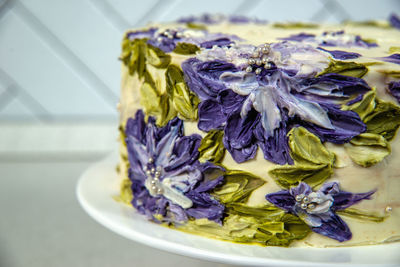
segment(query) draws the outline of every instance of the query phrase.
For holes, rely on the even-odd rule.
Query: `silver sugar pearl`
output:
[[[307,209],[307,204],[303,203],[299,206],[303,209]]]
[[[152,186],[151,189],[155,191],[156,189],[157,191],[157,187],[156,186]]]
[[[251,65],[255,64],[255,59],[251,58],[249,59],[248,60],[248,64]]]
[[[257,52],[253,52],[252,57],[254,58],[258,58],[259,56],[259,52],[255,51]]]
[[[151,156],[148,160],[148,161],[150,164],[154,162],[154,160]]]
[[[151,180],[150,184],[151,183],[153,185],[157,184],[156,183],[156,180]]]
[[[309,209],[313,209],[317,206],[315,204],[311,203],[312,204],[308,204],[307,207]]]
[[[160,177],[161,173],[160,171],[156,171],[155,174],[156,177]]]
[[[262,57],[262,63],[264,64],[268,63],[268,57],[264,57],[266,56]]]
[[[266,54],[270,52],[270,48],[268,46],[264,46],[262,49],[262,51],[265,55]]]
[[[271,63],[267,62],[266,64],[265,62],[264,68],[267,69],[271,68],[272,67]]]
[[[385,209],[386,212],[391,212],[392,211],[392,207],[391,206],[387,206]]]
[[[262,70],[260,69],[262,68],[257,68],[255,71],[256,74],[260,74]]]
[[[297,196],[296,194],[295,199],[297,202],[303,201],[302,200],[304,197],[304,195],[302,194],[298,195]]]
[[[303,199],[304,204],[305,203],[309,203],[310,201],[308,197],[306,195]]]
[[[151,173],[151,171],[150,170],[146,170],[146,175],[150,175]]]
[[[252,68],[253,67],[249,66],[246,68],[246,72],[250,73],[251,71],[252,73]]]
[[[157,42],[162,42],[163,40],[163,38],[162,37],[158,37],[157,40]]]
[[[158,188],[157,193],[158,194],[163,194],[164,192],[165,191],[161,188]]]
[[[262,64],[262,60],[261,59],[257,59],[256,61],[256,65],[260,66]]]
[[[151,170],[151,174],[154,174],[155,173],[155,169],[154,166]]]

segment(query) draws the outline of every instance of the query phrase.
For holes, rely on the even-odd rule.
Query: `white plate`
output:
[[[118,195],[119,187],[119,179],[115,171],[118,157],[114,154],[106,159],[92,166],[81,177],[77,186],[77,195],[80,203],[87,213],[102,225],[127,238],[147,245],[156,248],[174,253],[206,260],[239,265],[264,266],[320,266],[400,266],[400,243],[389,244],[374,246],[337,248],[296,248],[264,247],[253,245],[244,245],[210,239],[185,233],[164,227],[148,221],[141,215],[137,213],[131,208],[114,200],[113,196]]]

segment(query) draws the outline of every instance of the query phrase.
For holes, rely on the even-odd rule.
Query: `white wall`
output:
[[[117,118],[115,107],[119,94],[120,64],[117,59],[120,51],[120,41],[125,28],[144,26],[149,21],[170,21],[189,14],[199,14],[207,12],[248,15],[271,21],[296,20],[339,22],[345,19],[361,20],[372,19],[386,19],[391,12],[400,11],[400,0],[310,0],[306,1],[294,0],[266,1],[253,0],[121,0],[0,0],[0,121],[19,119],[33,121],[50,122],[64,120],[113,120]]]

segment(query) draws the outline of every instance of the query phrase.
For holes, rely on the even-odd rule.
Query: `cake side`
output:
[[[399,167],[395,164],[399,159],[399,139],[391,133],[376,131],[368,135],[364,133],[362,116],[371,117],[376,106],[389,102],[394,113],[398,107],[395,97],[387,92],[389,82],[397,82],[400,68],[396,63],[387,62],[388,52],[399,39],[399,32],[394,29],[383,29],[340,25],[339,30],[344,29],[345,34],[340,34],[338,39],[333,36],[321,37],[325,31],[338,32],[338,26],[323,26],[312,28],[283,30],[272,25],[239,25],[224,24],[208,25],[206,34],[193,29],[173,32],[165,30],[184,28],[184,24],[154,25],[158,32],[175,35],[181,31],[189,45],[178,46],[160,39],[159,49],[147,50],[142,44],[134,48],[150,54],[141,78],[137,71],[144,68],[143,62],[135,66],[136,72],[131,71],[132,67],[126,61],[122,67],[123,77],[120,109],[123,139],[130,137],[125,125],[129,118],[135,118],[137,110],[144,110],[146,114],[155,117],[156,121],[147,125],[152,128],[172,130],[170,121],[177,115],[182,121],[181,131],[174,140],[185,138],[191,142],[185,149],[201,150],[199,154],[191,153],[188,157],[194,158],[196,162],[185,161],[191,169],[182,171],[181,167],[173,167],[192,177],[199,170],[211,171],[217,176],[214,186],[209,185],[213,179],[201,177],[188,187],[174,184],[169,188],[181,189],[168,195],[153,193],[153,199],[164,199],[166,204],[152,213],[144,208],[142,212],[157,220],[173,224],[187,231],[204,231],[208,235],[241,242],[261,241],[270,245],[288,245],[296,239],[303,239],[292,245],[327,246],[373,244],[399,240]],[[250,154],[235,151],[231,140],[221,139],[228,134],[222,130],[233,120],[223,120],[222,127],[207,119],[203,109],[212,99],[204,97],[187,77],[190,69],[183,67],[189,60],[203,62],[219,61],[225,63],[215,86],[211,78],[206,87],[227,86],[239,96],[250,95],[245,90],[250,87],[257,93],[254,81],[243,83],[247,74],[267,76],[278,68],[287,72],[283,77],[295,87],[302,81],[315,84],[315,88],[321,88],[317,75],[331,78],[335,71],[346,77],[352,77],[351,87],[357,89],[364,100],[355,101],[355,92],[351,97],[334,95],[335,103],[358,112],[358,117],[352,116],[357,127],[342,145],[334,145],[324,136],[315,138],[319,133],[310,123],[329,128],[328,121],[310,113],[300,114],[305,110],[274,101],[290,112],[286,116],[298,116],[307,122],[307,130],[298,122],[290,126],[285,136],[290,136],[284,155],[266,157],[265,142],[255,146]],[[306,220],[313,217],[306,213],[297,212],[290,207],[279,207],[279,203],[273,203],[277,192],[282,192],[290,200],[296,196],[289,193],[302,185],[304,193],[310,190],[326,196],[324,201],[329,207],[322,214],[341,218],[351,231],[353,237],[341,243],[336,240],[346,238],[347,230],[334,238],[311,232],[322,225]],[[293,148],[305,136],[313,142],[312,146],[327,156],[325,161],[309,159],[311,155],[295,154]],[[257,57],[249,54],[266,42],[268,49],[268,67],[258,71]],[[128,170],[133,159],[126,151],[125,142],[121,142],[122,163],[120,167],[123,178],[136,174]],[[342,192],[351,192],[347,209],[337,206],[331,198]],[[308,173],[299,173],[298,177],[305,177],[290,182],[280,166],[288,166],[284,171],[308,167]],[[257,112],[274,112],[269,109],[263,110],[267,105],[254,105],[256,96],[247,110],[242,109],[243,118]],[[166,177],[173,180],[171,165],[165,167],[158,177],[150,173],[151,181],[163,181]],[[190,196],[190,190],[198,191],[205,203],[201,210]],[[168,207],[177,206],[184,209],[165,221]],[[344,52],[339,57],[345,54],[353,58],[336,60],[331,52],[336,50]],[[254,186],[243,196],[243,182],[254,181]],[[171,146],[172,158],[164,159],[170,162],[183,155]],[[267,120],[260,124],[267,133],[267,128],[276,129],[273,122]],[[326,39],[330,42],[341,42],[329,47],[319,45]],[[177,220],[177,214],[186,215],[187,223],[182,225],[182,220]],[[147,117],[141,122],[135,121],[132,126],[146,124]],[[200,192],[198,188],[207,183],[209,189]],[[151,184],[142,186],[141,190],[151,191]],[[253,225],[262,226],[265,231],[260,233]],[[130,41],[150,37],[137,35]],[[321,111],[314,103],[311,110],[315,112]],[[372,153],[370,157],[359,157],[364,153]],[[353,36],[360,36],[369,42],[361,41]],[[236,124],[233,128],[231,135],[239,128]],[[340,61],[352,63],[341,64],[331,65]],[[154,142],[158,144],[163,140],[157,137]],[[328,190],[325,184],[330,182],[332,188]],[[308,163],[301,162],[301,157],[305,157]],[[390,132],[397,131],[397,123]],[[165,191],[165,183],[158,186]],[[179,96],[171,102],[173,94]],[[148,141],[143,141],[141,145],[149,145]],[[132,189],[128,181],[126,190]],[[162,100],[164,96],[169,96],[168,101]],[[153,130],[164,134],[165,130]],[[269,98],[258,98],[264,102]],[[151,72],[151,79],[145,76]],[[353,99],[352,105],[345,105]],[[297,96],[295,100],[306,98]],[[242,102],[232,103],[240,106]],[[373,42],[378,45],[369,47]],[[199,48],[206,41],[205,47]],[[312,188],[303,187],[310,184]]]

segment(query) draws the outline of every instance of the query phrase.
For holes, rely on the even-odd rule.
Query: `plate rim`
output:
[[[92,205],[85,195],[86,183],[89,183],[91,179],[95,179],[89,174],[97,169],[104,168],[112,162],[117,163],[117,153],[113,152],[108,156],[101,160],[90,165],[81,175],[76,186],[76,196],[81,206],[85,212],[97,222],[109,230],[128,239],[150,247],[176,254],[208,261],[236,265],[267,266],[284,266],[309,267],[314,266],[323,267],[339,266],[376,266],[383,267],[400,266],[400,261],[398,264],[394,263],[372,264],[349,263],[345,262],[341,263],[331,263],[316,261],[311,262],[307,261],[298,261],[289,259],[263,258],[255,256],[254,257],[243,255],[229,255],[229,258],[222,252],[216,252],[194,247],[189,247],[185,245],[162,239],[136,231],[132,228],[127,229],[118,225],[115,221],[108,217]],[[243,244],[214,239],[188,233],[155,224],[149,221],[144,221],[154,226],[162,227],[171,231],[176,231],[194,238],[201,238],[211,242],[225,242],[231,245],[260,247],[256,245]],[[312,248],[294,247],[290,248],[282,247],[274,247],[272,249],[293,250],[291,249],[325,252],[333,251],[337,252],[347,249],[361,249],[365,246],[358,247]],[[400,242],[395,243],[366,246],[366,248],[385,246],[394,246],[400,250]],[[106,195],[114,202],[117,202],[111,198],[111,193]],[[265,246],[266,251],[272,247]],[[119,177],[115,178],[120,181]]]

